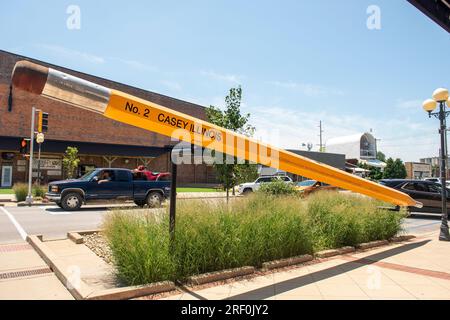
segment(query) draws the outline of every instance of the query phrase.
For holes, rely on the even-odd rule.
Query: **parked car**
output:
[[[338,190],[338,187],[332,186],[328,184],[315,180],[303,180],[305,181],[297,182],[295,189],[301,193],[306,196],[312,193],[323,190],[330,190],[328,191],[334,190]]]
[[[132,200],[139,206],[159,207],[162,203],[170,194],[170,179],[165,175],[154,181],[147,181],[130,170],[126,169],[98,168],[87,173],[78,179],[58,181],[49,183],[48,191],[45,195],[46,198],[54,202],[63,209],[68,211],[77,210],[85,203],[101,200]]]
[[[379,181],[382,185],[396,189],[407,194],[415,200],[419,201],[423,204],[423,208],[410,207],[408,211],[413,212],[442,213],[441,199],[441,185],[431,181],[423,180],[394,179],[384,179]],[[450,189],[446,189],[447,193],[447,209],[450,213]]]
[[[432,177],[428,178],[424,178],[424,181],[427,181],[439,183],[440,182],[440,178]]]
[[[262,183],[269,183],[277,179],[278,179],[287,183],[293,183],[292,179],[288,176],[263,176],[258,178],[254,181],[255,182],[239,184],[238,189],[239,194],[249,194],[249,193],[257,191],[260,187]]]

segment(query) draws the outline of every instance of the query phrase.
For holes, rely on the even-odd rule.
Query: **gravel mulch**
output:
[[[113,265],[113,256],[110,248],[104,236],[100,233],[94,233],[92,234],[85,235],[83,236],[84,240],[84,244],[90,249],[98,256],[104,260],[106,262],[111,265]]]

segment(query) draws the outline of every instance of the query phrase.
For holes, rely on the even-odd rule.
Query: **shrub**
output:
[[[151,213],[138,215],[130,211],[117,211],[108,215],[104,223],[105,234],[111,247],[119,277],[129,284],[134,285],[164,280],[180,280],[192,275],[247,265],[261,266],[262,262],[309,253],[320,250],[393,237],[400,229],[402,215],[377,208],[379,202],[363,197],[357,197],[331,192],[322,192],[312,195],[306,202],[295,196],[274,196],[260,191],[251,196],[237,200],[229,204],[200,201],[179,202],[177,208],[177,223],[175,233],[175,240],[172,247],[169,239],[168,212],[156,216]]]
[[[120,278],[130,284],[139,284],[152,282],[169,279],[173,279],[175,272],[174,260],[169,256],[169,239],[167,218],[157,222],[152,214],[138,215],[132,212],[122,211],[115,211],[106,218],[104,223],[105,233],[112,251],[115,264]]]
[[[308,199],[308,214],[311,220],[310,224],[315,250],[320,250],[328,248],[333,248],[350,245],[353,246],[359,243],[391,238],[401,230],[401,224],[404,214],[400,214],[379,208],[382,203],[378,201],[367,198],[354,195],[347,195],[336,192],[322,192],[311,195]]]
[[[44,198],[42,197],[44,197],[47,190],[47,187],[39,185],[33,185],[32,190],[33,196],[38,197]]]
[[[270,195],[292,195],[297,193],[295,186],[291,183],[287,183],[280,180],[276,180],[271,182],[266,183],[262,183],[258,191],[259,192]]]
[[[307,220],[303,204],[296,199],[288,198],[281,199],[262,195],[257,195],[232,203],[229,208],[224,204],[211,205],[205,202],[198,202],[194,205],[189,202],[180,203],[176,234],[176,263],[178,267],[178,277],[182,278],[189,275],[248,265],[260,266],[262,262],[282,258],[308,253],[312,253],[312,245],[308,237]]]
[[[28,194],[28,185],[24,183],[18,183],[14,184],[13,188],[16,198],[16,199],[18,202],[25,201]]]

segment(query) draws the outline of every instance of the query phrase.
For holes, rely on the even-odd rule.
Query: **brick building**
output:
[[[7,187],[16,182],[27,181],[28,159],[19,153],[20,140],[30,136],[31,109],[32,105],[49,114],[49,129],[45,136],[45,141],[41,147],[41,176],[45,182],[65,178],[62,166],[62,156],[68,145],[78,147],[81,161],[78,170],[79,175],[93,167],[119,167],[132,169],[142,164],[155,171],[170,171],[170,156],[167,146],[171,143],[170,138],[108,119],[98,114],[84,111],[66,104],[10,88],[11,73],[16,62],[20,60],[27,60],[59,70],[113,89],[119,90],[201,119],[206,119],[204,107],[191,103],[90,75],[0,50],[0,164],[1,172],[0,181],[1,187]],[[182,165],[178,171],[178,181],[182,184],[205,183],[217,183],[212,166],[201,165]],[[34,171],[33,176],[38,174]]]
[[[407,173],[407,178],[410,179],[421,179],[433,177],[432,172],[432,168],[431,164],[424,163],[420,162],[405,162],[405,166]]]

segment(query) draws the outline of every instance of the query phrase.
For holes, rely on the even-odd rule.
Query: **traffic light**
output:
[[[28,140],[26,138],[22,138],[20,142],[20,153],[23,154],[27,154],[28,152]]]
[[[47,132],[48,130],[48,120],[49,114],[41,111],[39,111],[38,118],[38,132]]]

